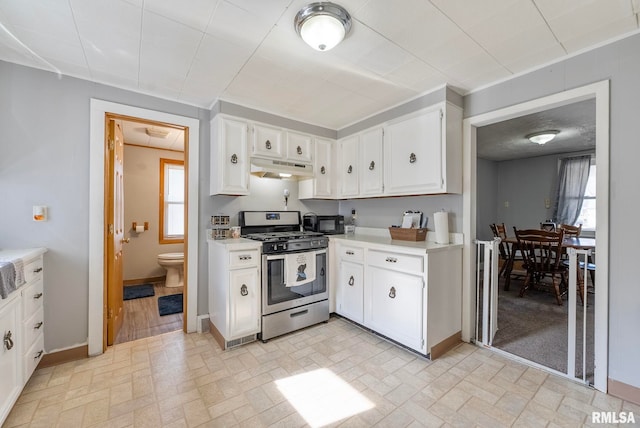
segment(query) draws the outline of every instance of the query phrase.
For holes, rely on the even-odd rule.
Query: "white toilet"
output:
[[[178,287],[183,286],[183,277],[184,255],[182,252],[178,253],[164,253],[158,255],[158,264],[168,271],[166,274],[165,287]]]

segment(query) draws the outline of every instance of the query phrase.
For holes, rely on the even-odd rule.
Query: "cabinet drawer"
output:
[[[23,344],[22,349],[25,353],[32,345],[38,337],[38,335],[42,335],[44,328],[43,308],[41,307],[29,318],[23,322],[23,338],[22,340]]]
[[[230,258],[229,263],[230,268],[236,268],[252,266],[259,266],[259,251],[256,249],[250,249],[252,250],[236,251],[231,251],[229,254]]]
[[[368,264],[387,268],[391,269],[418,273],[422,273],[424,269],[424,256],[402,254],[372,250],[370,250],[368,254]]]
[[[44,335],[40,335],[25,354],[24,353],[23,370],[24,375],[23,379],[28,380],[40,361],[44,353]]]
[[[43,303],[43,279],[38,279],[32,284],[27,286],[23,289],[22,294],[22,302],[23,314],[22,312],[23,319],[27,319],[31,317],[38,309],[42,307]]]
[[[42,257],[39,257],[29,262],[24,265],[24,278],[27,283],[29,283],[34,280],[42,276],[43,268],[43,261]]]
[[[364,250],[363,248],[344,246],[339,246],[339,250],[338,257],[342,260],[355,261],[362,262],[364,259]]]

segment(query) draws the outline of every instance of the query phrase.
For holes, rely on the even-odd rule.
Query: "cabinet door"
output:
[[[364,269],[363,265],[349,262],[341,261],[339,270],[338,281],[336,292],[336,312],[358,323],[363,323],[363,277]]]
[[[212,123],[212,138],[216,139],[212,142],[211,159],[211,194],[245,195],[249,193],[249,163],[247,141],[248,125],[244,121],[227,118],[215,118]]]
[[[384,147],[385,159],[384,178],[386,194],[411,194],[442,193],[444,184],[442,172],[443,153],[442,148],[442,110],[438,109],[431,111],[418,113],[390,124],[385,129],[385,143]]]
[[[0,425],[1,425],[11,409],[21,390],[22,382],[22,372],[20,364],[20,359],[22,354],[21,347],[21,339],[18,330],[20,324],[19,317],[19,309],[20,299],[16,299],[0,308],[0,371],[1,375],[0,388]]]
[[[330,140],[316,139],[315,144],[315,157],[314,176],[315,174],[314,193],[314,197],[332,197],[332,175],[334,172],[332,167],[331,156],[332,144]]]
[[[225,339],[230,340],[260,332],[260,306],[259,277],[257,268],[247,268],[243,269],[233,270],[229,272],[230,279],[229,300],[229,336]]]
[[[355,136],[344,139],[339,142],[339,174],[338,174],[340,182],[339,188],[340,198],[357,196],[359,192],[358,161],[358,151],[359,137]]]
[[[286,156],[288,160],[296,162],[308,163],[312,163],[313,158],[312,153],[313,149],[312,138],[310,135],[296,133],[289,131],[287,133],[287,147]]]
[[[372,130],[364,132],[360,136],[360,196],[380,196],[383,192],[383,132],[382,128],[377,128]]]
[[[278,159],[282,159],[284,154],[282,136],[283,134],[282,129],[263,125],[253,124],[252,143],[252,155],[262,157]]]
[[[364,325],[400,343],[418,351],[425,352],[424,333],[424,307],[425,309],[423,282],[422,277],[403,273],[368,265],[367,289],[364,298]]]

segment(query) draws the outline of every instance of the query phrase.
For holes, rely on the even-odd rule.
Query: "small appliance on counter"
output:
[[[344,216],[340,215],[319,215],[312,213],[306,213],[303,217],[303,227],[305,231],[308,231],[320,233],[327,235],[336,234],[345,234],[345,227]]]

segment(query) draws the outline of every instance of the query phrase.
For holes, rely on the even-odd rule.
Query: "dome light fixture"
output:
[[[546,131],[538,132],[527,135],[526,138],[533,143],[540,144],[538,145],[543,145],[549,142],[555,138],[559,131],[555,130],[548,130]]]
[[[333,48],[342,41],[349,32],[351,28],[351,17],[347,11],[342,7],[336,4],[329,2],[315,2],[303,7],[297,14],[294,21],[294,25],[297,33],[309,46],[319,51],[327,51]]]

